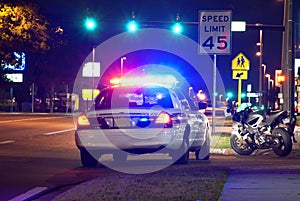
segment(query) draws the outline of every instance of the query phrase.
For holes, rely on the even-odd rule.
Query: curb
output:
[[[228,148],[211,148],[210,151],[210,153],[214,154],[227,155],[237,155],[232,149]]]

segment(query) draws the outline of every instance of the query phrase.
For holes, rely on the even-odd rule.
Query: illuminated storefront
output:
[[[295,57],[294,64],[294,69],[295,75],[294,73],[295,79],[295,113],[299,115],[300,113],[300,2],[298,1],[293,1],[294,5],[294,45],[295,49],[294,54],[294,59]]]

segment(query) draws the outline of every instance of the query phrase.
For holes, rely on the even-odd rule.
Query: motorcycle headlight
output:
[[[290,123],[290,118],[283,118],[282,120],[283,124],[286,124]]]

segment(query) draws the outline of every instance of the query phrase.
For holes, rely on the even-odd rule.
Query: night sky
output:
[[[198,22],[198,10],[232,10],[232,21],[244,21],[248,24],[282,25],[283,19],[283,0],[253,0],[249,1],[233,0],[166,0],[162,1],[144,0],[120,0],[116,1],[98,0],[71,1],[63,0],[39,0],[38,3],[42,12],[49,20],[53,26],[61,26],[64,30],[64,35],[69,41],[68,46],[62,51],[57,54],[56,64],[63,77],[69,76],[71,78],[75,76],[82,63],[91,50],[93,46],[98,45],[109,38],[122,32],[126,31],[126,23],[130,18],[133,10],[136,17],[136,21],[174,21],[177,13],[179,14],[181,22]],[[217,63],[218,69],[222,75],[227,90],[237,91],[237,80],[232,80],[231,67],[231,61],[238,53],[242,52],[250,61],[250,66],[249,77],[247,81],[243,81],[243,87],[245,90],[248,83],[253,84],[254,90],[258,88],[258,73],[259,59],[255,54],[260,48],[255,44],[259,42],[259,30],[247,29],[247,32],[236,32],[232,33],[232,55],[226,55],[218,56]],[[282,35],[281,31],[266,30],[263,33],[263,63],[267,65],[267,73],[274,77],[274,69],[280,69],[281,61],[281,39]],[[93,33],[88,33],[83,27],[83,21],[87,15],[93,16],[99,20],[98,29]],[[198,40],[198,25],[185,25],[184,34],[197,42]],[[167,28],[162,24],[158,24],[156,28]],[[148,24],[143,24],[141,28],[149,26]]]

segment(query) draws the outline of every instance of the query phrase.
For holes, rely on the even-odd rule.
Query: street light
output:
[[[262,100],[263,106],[266,106],[267,104],[267,97],[266,95],[267,93],[265,79],[266,71],[266,67],[268,67],[264,64],[261,65],[262,70],[261,68],[260,71],[262,75],[261,74],[262,78],[261,82],[262,88],[262,92],[261,90],[262,96]]]
[[[219,100],[221,103],[222,100],[222,96],[224,95],[220,94],[219,96]]]
[[[268,91],[270,88],[270,82],[271,78],[270,74],[265,74],[265,76],[267,79],[268,80],[267,87]]]
[[[266,67],[268,67],[264,64],[260,65],[262,66],[263,73],[263,77],[265,77],[266,73]],[[264,84],[264,83],[263,82],[263,84]]]
[[[123,72],[124,60],[126,60],[126,57],[122,57],[121,59],[121,63],[120,72],[121,78],[123,76]]]
[[[263,49],[263,45],[262,41],[263,33],[262,29],[260,29],[259,36],[259,43],[255,44],[258,46],[259,46],[259,53],[255,54],[258,56],[259,56],[259,92],[262,93],[263,85],[262,80],[263,82],[262,71],[261,73],[262,69],[261,71],[262,63]],[[259,100],[259,107],[261,107],[262,103],[262,97],[260,97]],[[255,26],[262,26],[262,24],[255,24]]]
[[[270,79],[270,84],[271,82],[270,89],[272,89],[274,88],[274,80],[272,79]]]
[[[269,102],[271,94],[270,92],[271,92],[270,82],[271,78],[270,74],[265,74],[265,76],[267,79],[267,94],[268,98],[266,100],[266,107],[269,108],[269,104],[270,106]]]
[[[274,81],[275,80],[271,79],[271,75],[269,74],[265,74],[265,77],[269,78],[268,79],[268,83],[267,87],[268,85],[268,90],[272,90],[274,86]]]

